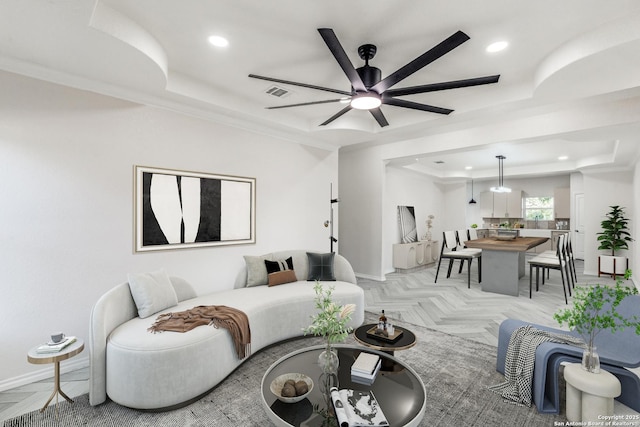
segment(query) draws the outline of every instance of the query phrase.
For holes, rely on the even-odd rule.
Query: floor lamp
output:
[[[333,198],[332,183],[330,185],[330,219],[324,222],[324,227],[330,227],[330,237],[329,235],[330,243],[330,252],[333,253],[334,251],[333,245],[338,241],[334,234],[334,213],[333,204],[338,203],[340,199],[336,198]]]

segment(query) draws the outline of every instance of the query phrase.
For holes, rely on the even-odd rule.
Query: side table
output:
[[[416,344],[416,337],[414,333],[405,328],[394,327],[396,330],[400,330],[404,333],[397,340],[393,342],[368,335],[366,332],[378,324],[365,324],[357,328],[354,332],[354,337],[357,342],[369,348],[383,352],[393,356],[395,351],[408,349],[412,347]],[[383,359],[382,368],[380,369],[388,371],[398,368],[399,365],[389,365],[386,359]]]
[[[613,415],[613,399],[621,394],[621,385],[619,381],[613,374],[601,369],[599,373],[591,373],[583,369],[580,363],[569,363],[564,368],[564,376],[566,383],[566,415],[568,421],[588,423],[586,422],[601,422],[604,416],[609,415]]]
[[[54,363],[54,389],[51,395],[40,411],[43,412],[55,396],[59,394],[70,402],[74,402],[60,388],[60,362],[76,355],[83,351],[84,347],[83,339],[77,338],[75,342],[71,344],[67,347],[56,353],[37,353],[37,346],[29,350],[27,358],[29,363],[36,364],[43,364]]]
[[[396,327],[395,330],[402,330],[402,335],[395,341],[391,342],[382,338],[378,338],[368,335],[367,331],[378,325],[373,323],[371,324],[365,324],[357,328],[354,332],[354,337],[356,341],[370,348],[388,353],[389,355],[393,356],[395,351],[408,349],[412,347],[416,344],[416,339],[415,334],[405,328]]]

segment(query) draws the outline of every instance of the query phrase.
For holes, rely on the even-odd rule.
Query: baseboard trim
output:
[[[42,368],[26,374],[0,381],[0,392],[2,392],[22,386],[33,383],[53,377],[53,364],[46,365]],[[75,358],[72,360],[64,361],[60,366],[61,374],[62,374],[84,368],[89,366],[89,357],[88,356],[81,358]]]
[[[382,276],[376,276],[358,273],[355,273],[355,276],[358,277],[365,279],[377,281],[385,281],[386,279],[386,277]]]

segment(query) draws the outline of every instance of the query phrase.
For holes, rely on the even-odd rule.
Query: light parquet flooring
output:
[[[379,312],[384,309],[388,317],[397,319],[491,345],[497,346],[498,329],[501,322],[508,317],[553,327],[560,327],[553,317],[556,310],[566,307],[559,271],[551,271],[550,276],[538,292],[535,292],[535,277],[533,297],[529,300],[529,278],[527,265],[527,274],[519,280],[519,297],[483,292],[477,280],[477,263],[472,264],[471,289],[467,288],[466,265],[461,274],[457,273],[457,261],[450,278],[446,278],[446,267],[443,262],[437,283],[435,283],[436,267],[425,268],[411,273],[392,273],[387,275],[384,282],[358,278],[358,283],[365,291],[365,306],[368,311]],[[598,283],[613,284],[613,279],[606,277],[584,276],[583,271],[583,262],[577,259],[576,266],[578,277],[576,286]]]
[[[4,392],[0,392],[0,424],[6,420],[41,408],[50,396],[54,387],[52,377],[44,380],[18,387]],[[89,367],[78,369],[67,373],[61,374],[61,389],[72,399],[77,396],[88,393],[89,389]],[[56,399],[55,397],[46,411],[54,411]],[[59,395],[58,400],[61,402],[65,399]],[[53,365],[51,365],[52,376],[53,374]]]

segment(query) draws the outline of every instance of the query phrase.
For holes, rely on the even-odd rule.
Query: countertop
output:
[[[544,243],[548,240],[548,237],[520,237],[510,240],[498,240],[494,238],[477,239],[464,242],[465,246],[472,248],[477,248],[491,250],[524,252],[532,248]],[[552,230],[543,230],[549,232]]]

